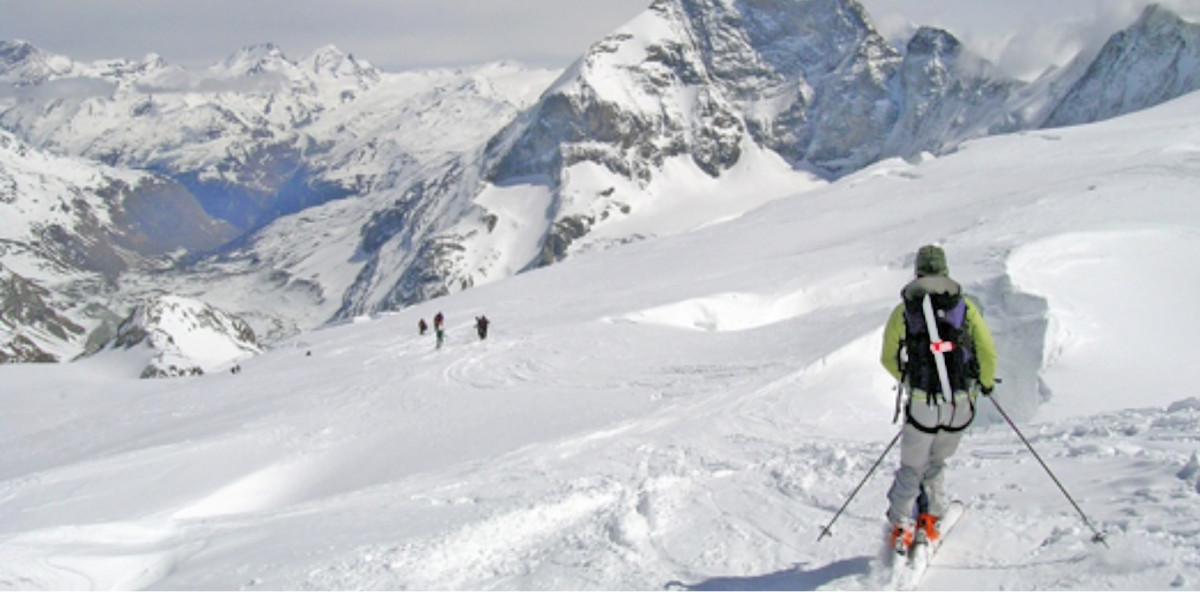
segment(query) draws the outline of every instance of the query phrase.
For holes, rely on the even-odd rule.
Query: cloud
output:
[[[111,97],[116,89],[116,84],[96,78],[80,77],[69,77],[51,80],[35,86],[28,86],[16,87],[10,85],[0,86],[0,97],[12,98],[23,101],[47,102],[52,101],[61,101],[69,103],[77,102],[91,98],[104,97]]]
[[[284,75],[276,73],[263,73],[245,77],[238,77],[234,79],[205,77],[189,73],[167,79],[160,79],[152,83],[142,82],[134,87],[139,93],[156,94],[199,93],[204,94],[227,93],[271,93],[287,89],[290,83]]]
[[[1081,53],[1094,53],[1116,32],[1134,23],[1146,5],[1158,3],[1191,20],[1200,19],[1200,4],[1192,0],[1000,0],[990,2],[954,0],[861,0],[876,26],[889,40],[902,45],[919,25],[939,27],[952,33],[968,47],[1012,76],[1031,79],[1053,66],[1066,64]]]

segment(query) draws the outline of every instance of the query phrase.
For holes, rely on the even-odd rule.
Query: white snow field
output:
[[[893,437],[894,390],[878,361],[882,327],[922,243],[945,246],[953,275],[976,297],[997,338],[1003,380],[996,395],[1096,529],[1107,533],[1107,547],[1092,542],[1093,532],[1007,424],[988,405],[948,467],[947,489],[969,507],[920,585],[925,590],[1200,590],[1200,392],[1194,341],[1200,330],[1200,95],[1193,94],[1155,109],[1090,126],[978,140],[953,155],[919,162],[886,161],[828,186],[769,202],[735,219],[591,253],[418,306],[305,333],[241,363],[244,371],[170,380],[138,380],[119,352],[64,365],[6,365],[0,372],[0,590],[878,590],[886,492],[899,455],[890,453],[822,542],[816,538]],[[415,326],[440,310],[447,316],[448,340],[439,351]],[[485,313],[493,323],[487,341],[475,338],[472,318]]]

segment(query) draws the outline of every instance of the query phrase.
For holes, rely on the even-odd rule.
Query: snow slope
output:
[[[66,365],[10,365],[0,369],[4,436],[0,436],[0,590],[152,589],[165,590],[858,590],[878,588],[885,491],[898,457],[891,454],[822,542],[816,537],[891,439],[894,391],[878,360],[882,324],[911,272],[913,250],[932,241],[947,247],[952,274],[976,296],[998,340],[1003,380],[997,396],[1097,528],[1108,532],[1108,548],[1089,542],[1093,534],[1004,422],[988,406],[949,467],[948,487],[970,507],[922,583],[928,590],[1163,590],[1200,588],[1200,391],[1187,364],[1200,294],[1193,271],[1200,256],[1200,206],[1193,200],[1200,177],[1200,95],[1194,94],[1154,109],[1096,125],[979,140],[952,155],[915,164],[889,160],[825,187],[769,202],[733,220],[586,255],[405,310],[308,332],[243,363],[244,372],[175,380],[135,381],[118,352]],[[446,346],[416,334],[416,321],[441,310],[449,320]],[[483,313],[493,321],[487,341],[475,339],[471,319]]]

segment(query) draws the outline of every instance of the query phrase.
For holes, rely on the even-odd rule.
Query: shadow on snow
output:
[[[668,589],[693,591],[814,591],[836,580],[851,576],[869,574],[871,561],[871,557],[857,557],[832,563],[814,570],[804,570],[804,565],[798,565],[791,569],[765,575],[742,577],[719,577],[692,584],[674,581],[666,585]]]

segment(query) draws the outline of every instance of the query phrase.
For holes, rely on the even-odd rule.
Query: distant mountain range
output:
[[[783,192],[731,184],[760,169],[794,172],[796,184],[838,178],[881,159],[953,152],[965,140],[996,134],[1087,123],[1137,111],[1200,88],[1200,27],[1154,6],[1100,50],[1028,82],[1012,79],[968,51],[950,32],[921,27],[903,47],[894,47],[876,31],[864,9],[853,0],[657,0],[642,15],[591,46],[573,66],[559,74],[503,63],[464,69],[388,74],[330,46],[294,62],[273,44],[248,47],[206,70],[186,70],[156,57],[83,63],[17,41],[0,46],[0,361],[63,360],[102,345],[129,312],[168,293],[196,298],[243,318],[266,343],[333,320],[404,306],[611,246],[736,215],[734,208],[687,195],[760,196],[763,202]]]

